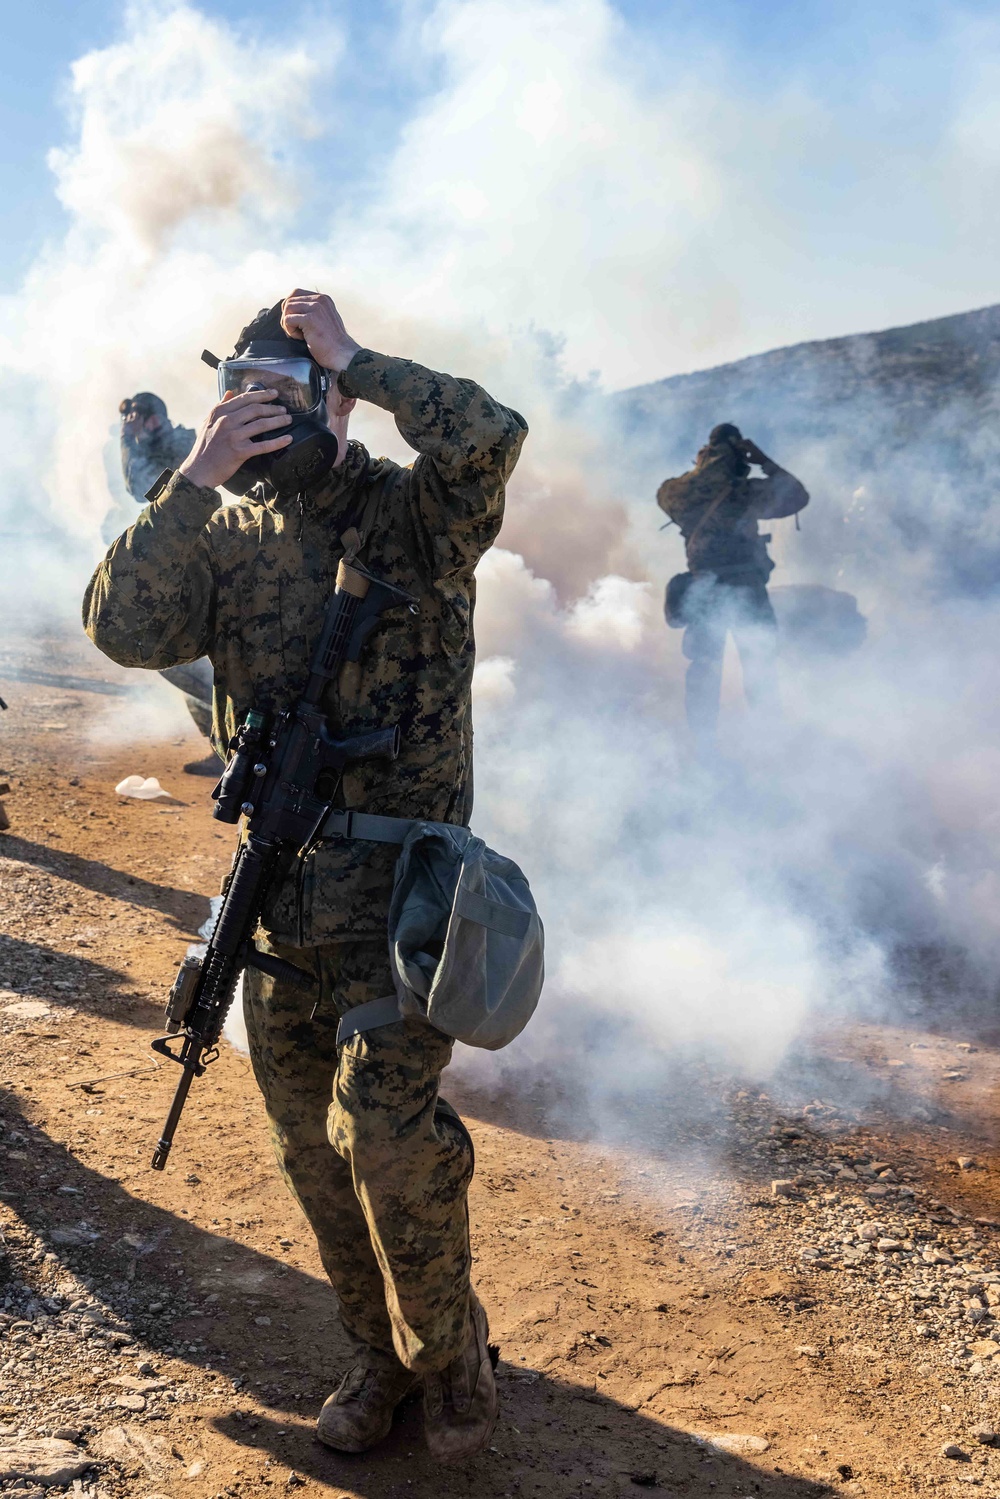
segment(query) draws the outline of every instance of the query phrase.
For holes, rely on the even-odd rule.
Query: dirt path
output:
[[[513,1098],[454,1080],[448,1094],[470,1120],[479,1162],[471,1199],[477,1280],[500,1344],[503,1415],[491,1453],[462,1471],[434,1472],[423,1455],[418,1408],[406,1410],[383,1451],[342,1460],[312,1441],[312,1420],[345,1361],[334,1307],[305,1224],[277,1176],[247,1060],[229,1050],[194,1089],[167,1172],[151,1173],[148,1160],[174,1086],[173,1069],[150,1058],[164,991],[228,864],[233,835],[210,821],[207,781],[180,769],[202,749],[194,732],[138,750],[107,749],[86,735],[98,711],[130,712],[124,675],[78,645],[22,644],[8,657],[0,777],[11,782],[9,832],[0,835],[0,1162],[0,1416],[2,1445],[53,1432],[85,1449],[78,1494],[249,1496],[293,1488],[353,1497],[635,1494],[793,1498],[830,1492],[892,1496],[971,1485],[1000,1495],[1000,1449],[977,1439],[1000,1395],[1000,1333],[993,1339],[993,1305],[1000,1302],[1000,1161],[995,1100],[1000,1054],[982,1038],[863,1027],[809,1040],[836,1094],[875,1100],[854,1114],[795,1093],[795,1060],[781,1092],[733,1091],[706,1075],[694,1079],[719,1105],[689,1130],[648,1107],[623,1120],[620,1146],[595,1145],[540,1080]],[[133,771],[157,774],[178,799],[171,804],[123,802],[112,788]]]

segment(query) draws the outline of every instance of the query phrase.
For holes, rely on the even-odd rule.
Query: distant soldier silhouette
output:
[[[776,623],[766,585],[774,566],[766,548],[771,536],[759,534],[758,521],[788,517],[802,510],[810,497],[801,483],[767,456],[732,423],[715,426],[689,473],[664,481],[657,492],[657,503],[684,536],[689,571],[669,580],[665,609],[668,625],[685,628],[683,651],[688,660],[685,690],[687,720],[699,751],[710,751],[715,743],[726,637],[731,631],[738,646],[747,701],[754,709],[774,702]],[[765,478],[749,478],[751,464],[760,465]]]
[[[145,505],[147,492],[166,469],[175,470],[189,454],[194,444],[195,430],[170,422],[164,401],[152,392],[141,392],[120,402],[121,428],[120,436],[122,472],[128,490],[137,503]]]
[[[165,402],[153,392],[145,391],[120,401],[120,443],[122,474],[128,491],[138,504],[145,506],[147,493],[165,470],[176,471],[194,446],[195,430],[170,422]],[[206,738],[211,737],[213,674],[211,664],[205,656],[192,663],[163,670],[160,675],[182,692],[195,725]],[[183,768],[190,773],[218,776],[220,768],[218,757],[212,752],[201,760],[190,762]]]

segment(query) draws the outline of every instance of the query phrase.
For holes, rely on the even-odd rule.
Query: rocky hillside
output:
[[[626,438],[638,452],[644,483],[652,486],[668,473],[683,471],[715,422],[731,420],[802,477],[814,496],[808,523],[811,575],[823,560],[828,580],[882,572],[886,551],[907,558],[907,574],[932,591],[980,594],[991,592],[1000,573],[1000,534],[994,501],[1000,462],[1000,305],[905,327],[798,345],[629,390],[619,397]]]

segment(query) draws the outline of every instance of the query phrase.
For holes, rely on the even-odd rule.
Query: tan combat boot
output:
[[[442,1371],[424,1377],[424,1409],[426,1442],[432,1456],[442,1464],[457,1463],[475,1456],[485,1449],[493,1433],[498,1415],[499,1403],[494,1377],[487,1316],[477,1297],[471,1293],[468,1337],[462,1352]]]
[[[416,1384],[416,1377],[402,1367],[392,1370],[358,1363],[348,1370],[340,1384],[323,1405],[317,1424],[317,1434],[320,1441],[338,1451],[356,1453],[365,1451],[386,1437],[391,1429],[395,1409]]]

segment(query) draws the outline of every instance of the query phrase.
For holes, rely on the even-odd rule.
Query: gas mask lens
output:
[[[278,403],[291,413],[307,413],[316,410],[325,394],[327,385],[326,376],[312,360],[305,358],[275,359],[253,358],[233,358],[219,362],[218,371],[219,399],[231,391],[234,396],[242,394],[252,387],[278,390]]]

